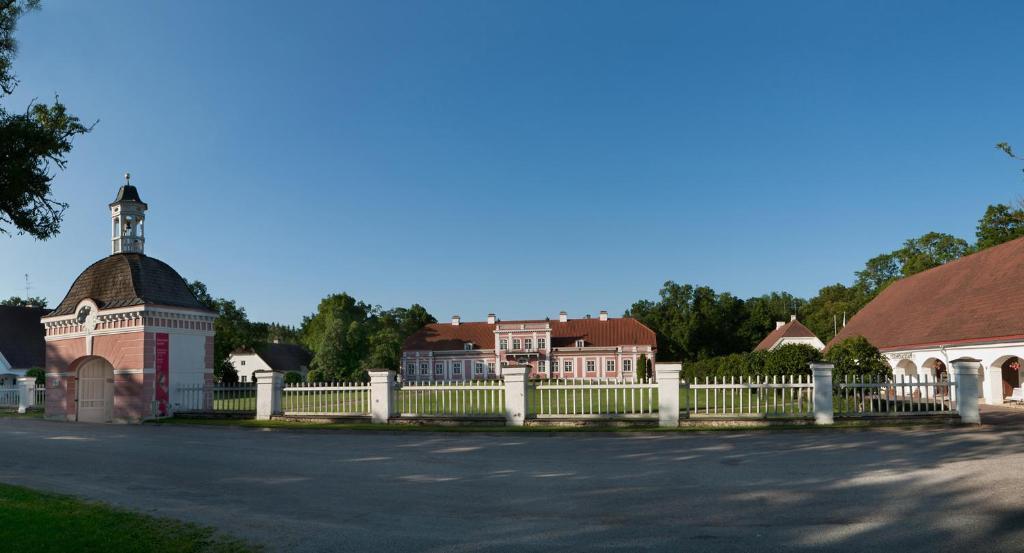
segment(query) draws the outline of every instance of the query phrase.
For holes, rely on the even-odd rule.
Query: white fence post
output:
[[[371,423],[388,423],[390,418],[397,415],[397,403],[395,377],[397,372],[387,369],[369,369],[370,381],[371,415]]]
[[[682,363],[655,363],[655,373],[659,396],[658,403],[659,412],[658,417],[660,427],[678,427],[680,416],[680,376],[682,368]]]
[[[833,376],[834,364],[823,362],[811,362],[810,366],[813,376],[813,402],[815,423],[819,425],[829,425],[834,423],[833,388]]]
[[[256,391],[256,420],[270,420],[273,416],[282,414],[282,401],[283,375],[277,372],[268,370],[259,370],[252,373],[257,382]]]
[[[30,408],[34,406],[35,400],[36,381],[35,377],[19,377],[17,380],[17,386],[19,393],[18,413],[23,414]]]
[[[502,367],[502,373],[505,386],[505,411],[506,425],[513,426],[524,426],[527,412],[526,377],[529,367],[521,366]]]
[[[964,357],[951,361],[955,371],[956,403],[961,422],[971,424],[981,424],[978,399],[979,385],[979,371],[981,367],[980,360],[968,357]]]

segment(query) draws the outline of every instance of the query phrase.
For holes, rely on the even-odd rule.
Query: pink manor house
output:
[[[499,321],[492,313],[485,322],[462,322],[459,316],[453,316],[450,323],[436,323],[428,325],[409,337],[403,345],[402,362],[402,375],[405,381],[438,381],[495,378],[501,375],[501,369],[510,365],[529,365],[531,378],[633,378],[642,357],[652,367],[657,349],[655,333],[637,320],[630,318],[609,318],[606,311],[601,311],[598,318],[569,319],[564,311],[557,320]]]

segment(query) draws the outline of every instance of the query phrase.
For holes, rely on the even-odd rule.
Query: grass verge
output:
[[[258,547],[218,533],[213,529],[165,518],[160,518],[115,508],[101,503],[86,501],[67,496],[39,492],[16,486],[0,484],[0,540],[3,550],[43,552],[94,551],[184,553],[188,552],[241,553],[260,551]]]

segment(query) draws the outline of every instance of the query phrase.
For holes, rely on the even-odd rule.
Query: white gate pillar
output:
[[[658,403],[659,411],[659,427],[678,427],[680,416],[680,376],[682,368],[682,363],[655,363],[655,374],[659,397]]]
[[[980,360],[968,357],[964,357],[951,361],[955,372],[956,406],[962,422],[968,424],[981,424],[978,399],[979,373],[981,367]]]
[[[815,423],[819,425],[831,425],[834,421],[833,390],[833,378],[834,364],[825,362],[811,362],[810,366],[813,376],[813,403]]]
[[[369,369],[370,381],[371,411],[371,423],[387,424],[392,417],[397,416],[398,403],[397,398],[396,371],[387,369]]]
[[[283,374],[269,370],[256,370],[253,375],[257,382],[257,390],[256,420],[270,420],[273,416],[282,414],[282,406]]]
[[[35,402],[36,377],[19,377],[17,380],[17,386],[19,394],[19,398],[18,413],[23,414],[30,408],[34,406]]]
[[[524,426],[527,413],[527,374],[530,368],[529,366],[510,366],[502,369],[505,391],[505,411],[506,425],[513,426]]]

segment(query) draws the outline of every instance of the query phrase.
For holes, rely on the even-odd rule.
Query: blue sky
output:
[[[297,324],[328,293],[342,291],[383,307],[421,303],[441,320],[456,312],[470,321],[492,312],[510,318],[622,311],[638,298],[654,298],[664,280],[704,284],[745,297],[782,289],[807,297],[826,284],[849,281],[866,259],[932,229],[971,238],[986,204],[1011,201],[1024,192],[1019,168],[992,147],[1003,139],[1024,146],[1023,2],[377,2],[49,2],[22,21],[16,70],[23,84],[3,105],[16,108],[58,92],[74,113],[100,124],[78,142],[53,192],[70,205],[61,235],[45,243],[24,236],[0,237],[0,295],[23,294],[26,272],[36,293],[58,302],[81,269],[109,253],[107,206],[128,169],[149,206],[146,252],[243,305],[254,319]]]

